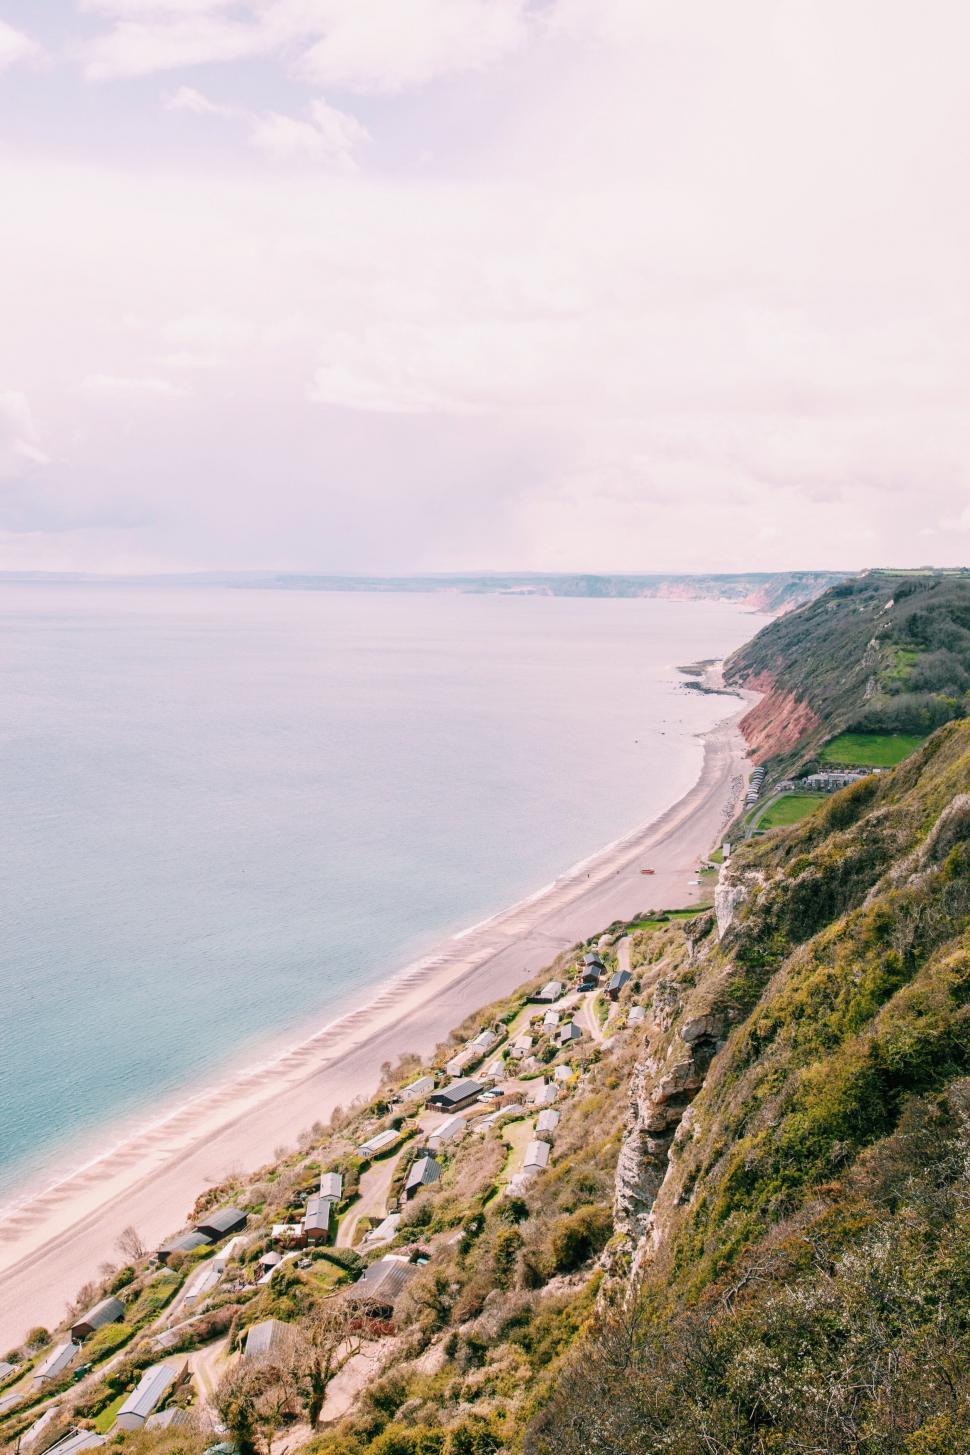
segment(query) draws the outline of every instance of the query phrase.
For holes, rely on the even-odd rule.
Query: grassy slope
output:
[[[725,674],[729,682],[741,682],[769,672],[780,690],[808,704],[820,721],[820,727],[774,765],[779,771],[813,759],[828,740],[845,731],[925,735],[943,722],[965,715],[970,699],[970,573],[909,574],[873,572],[832,587],[812,603],[774,621],[727,661]]]
[[[945,726],[896,772],[844,791],[795,828],[744,848],[732,868],[750,889],[736,927],[681,966],[680,977],[734,1028],[691,1108],[691,1135],[676,1141],[653,1216],[663,1233],[634,1307],[605,1318],[527,1437],[529,1451],[561,1455],[672,1452],[850,1452],[863,1455],[965,1455],[970,1440],[970,723]]]

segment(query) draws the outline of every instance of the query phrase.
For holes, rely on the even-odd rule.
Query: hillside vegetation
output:
[[[728,682],[749,685],[767,695],[749,716],[747,728],[759,758],[782,772],[813,759],[828,742],[842,733],[924,736],[943,723],[965,716],[970,708],[970,572],[895,573],[875,571],[834,585],[811,603],[774,621],[728,660],[724,673]],[[862,754],[863,763],[883,760]]]

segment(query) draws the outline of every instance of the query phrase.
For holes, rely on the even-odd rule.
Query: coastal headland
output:
[[[277,1148],[294,1143],[301,1132],[375,1087],[381,1065],[407,1052],[427,1054],[474,1008],[507,993],[576,942],[642,911],[689,904],[697,899],[696,868],[735,813],[749,766],[739,720],[757,696],[743,693],[744,705],[705,735],[702,772],[691,790],[661,815],[572,868],[535,895],[456,936],[396,977],[375,997],[277,1055],[200,1094],[18,1206],[0,1220],[0,1347],[20,1339],[27,1322],[56,1322],[77,1289],[99,1265],[115,1256],[115,1243],[123,1229],[132,1225],[150,1247],[182,1225],[198,1193],[236,1171],[250,1171],[271,1159]]]

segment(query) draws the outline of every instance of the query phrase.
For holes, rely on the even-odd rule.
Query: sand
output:
[[[738,723],[754,696],[745,695],[745,707],[705,735],[702,773],[693,788],[664,814],[576,866],[538,894],[448,941],[441,949],[394,979],[373,999],[268,1062],[203,1093],[37,1197],[0,1222],[0,1352],[19,1341],[28,1326],[58,1323],[80,1286],[97,1275],[100,1264],[121,1261],[115,1245],[120,1232],[131,1224],[150,1248],[181,1228],[199,1192],[231,1173],[258,1168],[334,1108],[375,1090],[381,1065],[406,1051],[427,1054],[472,1010],[508,993],[546,966],[561,951],[642,910],[691,905],[703,892],[692,884],[699,858],[711,850],[737,809],[750,765]]]

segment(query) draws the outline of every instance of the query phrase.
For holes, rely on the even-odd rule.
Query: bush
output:
[[[550,1249],[554,1270],[559,1273],[568,1273],[574,1271],[602,1250],[612,1233],[612,1217],[610,1208],[605,1205],[586,1205],[556,1220],[550,1235]]]

